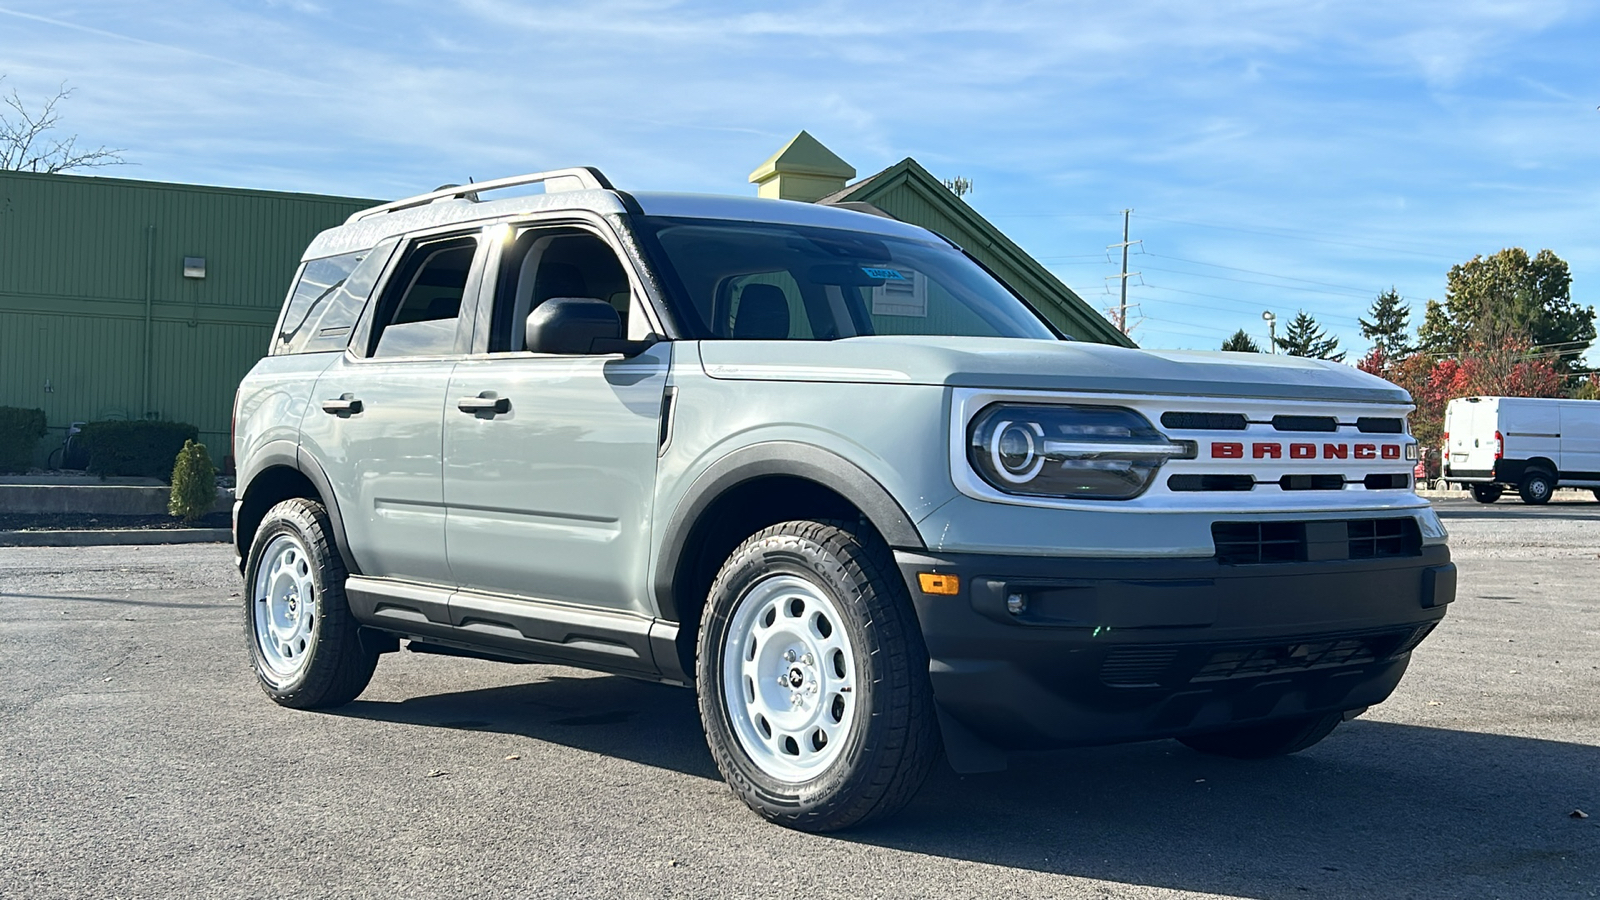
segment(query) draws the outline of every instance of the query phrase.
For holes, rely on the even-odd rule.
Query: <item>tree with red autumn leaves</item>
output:
[[[1526,344],[1513,341],[1498,345],[1472,344],[1458,356],[1435,357],[1425,353],[1416,353],[1399,360],[1389,360],[1381,347],[1375,347],[1357,364],[1360,369],[1388,380],[1406,389],[1412,397],[1417,409],[1410,419],[1412,432],[1424,448],[1441,445],[1445,407],[1451,399],[1472,396],[1561,397],[1568,395],[1567,378],[1553,366],[1548,357],[1531,353]]]

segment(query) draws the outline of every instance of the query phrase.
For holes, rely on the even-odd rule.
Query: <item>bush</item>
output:
[[[172,471],[169,513],[188,524],[208,514],[215,502],[217,493],[216,486],[215,469],[209,458],[205,445],[187,439],[178,454]]]
[[[199,434],[196,426],[177,422],[131,420],[93,422],[86,425],[80,435],[89,455],[88,472],[103,476],[134,476],[166,479],[172,474],[175,457],[186,442],[196,440]]]
[[[8,407],[0,407],[0,473],[24,473],[31,465],[38,440],[46,434],[46,418],[43,410]]]

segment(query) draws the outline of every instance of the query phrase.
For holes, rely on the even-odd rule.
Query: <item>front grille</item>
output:
[[[1348,523],[1349,533],[1349,558],[1354,559],[1366,559],[1413,556],[1420,554],[1421,546],[1420,533],[1414,518],[1397,518],[1353,520]]]
[[[1363,433],[1398,434],[1404,433],[1404,421],[1399,418],[1371,417],[1358,417],[1357,422],[1357,429]]]
[[[1228,413],[1182,412],[1166,412],[1161,415],[1161,424],[1166,428],[1178,430],[1245,430],[1249,424],[1244,414]]]
[[[1416,556],[1421,554],[1420,532],[1414,518],[1406,517],[1290,522],[1215,522],[1212,526],[1216,557],[1223,565],[1250,565],[1350,559],[1372,559]]]
[[[1338,428],[1338,420],[1333,416],[1275,415],[1272,420],[1272,424],[1275,430],[1279,431],[1300,432],[1336,432]]]
[[[1411,487],[1410,475],[1404,474],[1370,474],[1364,477],[1364,487],[1368,490],[1382,490],[1407,489]]]
[[[1255,484],[1253,477],[1249,475],[1209,474],[1184,474],[1170,476],[1167,482],[1168,489],[1176,492],[1249,491],[1253,489]]]
[[[1279,480],[1279,485],[1282,490],[1289,491],[1316,490],[1343,490],[1345,485],[1344,477],[1338,474],[1306,475],[1293,474],[1282,476]]]

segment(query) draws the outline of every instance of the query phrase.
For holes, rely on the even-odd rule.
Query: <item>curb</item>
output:
[[[26,531],[0,532],[0,547],[58,547],[208,543],[227,543],[232,541],[231,528],[187,528],[183,529],[125,529]]]

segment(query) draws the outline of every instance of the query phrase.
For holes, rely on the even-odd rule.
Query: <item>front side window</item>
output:
[[[374,317],[371,356],[378,358],[449,355],[457,350],[458,324],[472,263],[478,247],[477,238],[468,236],[419,242],[410,249],[387,287]]]
[[[548,299],[569,297],[601,299],[616,309],[627,335],[631,302],[631,286],[627,273],[610,245],[591,232],[576,227],[537,227],[522,231],[502,256],[496,286],[489,352],[512,352],[525,350],[527,315]]]
[[[636,229],[648,252],[659,260],[677,316],[692,338],[704,339],[775,340],[827,340],[863,335],[937,335],[1055,339],[1055,333],[1027,304],[961,252],[943,243],[832,228],[686,218],[636,217]]]

